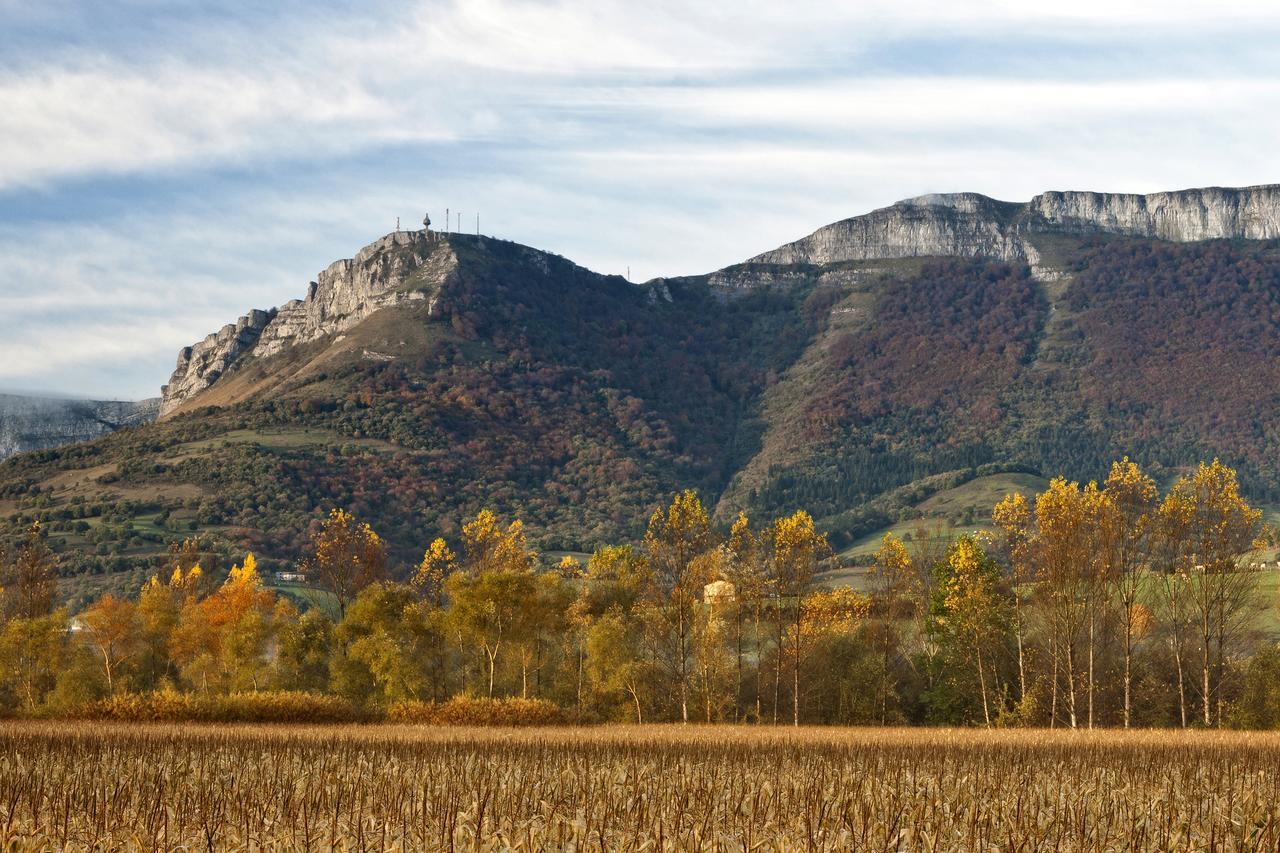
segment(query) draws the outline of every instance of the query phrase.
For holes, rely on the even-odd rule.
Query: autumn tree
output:
[[[1191,578],[1188,590],[1197,619],[1201,659],[1202,722],[1207,726],[1221,722],[1223,673],[1227,646],[1248,623],[1256,587],[1256,571],[1241,560],[1258,546],[1262,512],[1251,507],[1240,494],[1235,471],[1216,459],[1210,464],[1201,463],[1194,474],[1179,479],[1168,493],[1159,511],[1165,528],[1175,530],[1179,545],[1174,565]]]
[[[1005,627],[1005,602],[1000,591],[1000,569],[971,536],[963,536],[949,548],[946,560],[938,565],[937,598],[933,614],[934,628],[958,647],[974,668],[979,686],[984,723],[990,727],[992,720],[992,698],[997,679],[994,665]]]
[[[288,601],[283,599],[277,603],[274,620],[277,627],[276,686],[282,690],[324,691],[330,684],[330,663],[334,654],[334,625],[328,615],[318,608],[311,608],[299,615]]]
[[[1090,505],[1092,499],[1086,492],[1097,493],[1094,483],[1087,490],[1060,477],[1051,481],[1048,489],[1037,497],[1035,506],[1036,532],[1034,546],[1040,582],[1037,586],[1038,604],[1045,610],[1053,668],[1053,702],[1051,706],[1051,719],[1056,717],[1056,697],[1059,663],[1065,671],[1068,718],[1073,729],[1078,726],[1078,645],[1090,622],[1096,556]]]
[[[675,497],[666,511],[656,510],[651,517],[645,535],[645,549],[664,598],[660,609],[672,629],[674,646],[672,668],[677,690],[682,722],[688,723],[690,644],[694,610],[706,581],[696,573],[695,558],[711,548],[712,540],[708,515],[695,491],[687,490]]]
[[[40,707],[49,691],[53,689],[67,652],[66,632],[67,622],[65,611],[56,611],[37,616],[13,618],[0,627],[0,705],[18,706],[29,712]]]
[[[531,569],[490,570],[474,575],[464,572],[456,572],[447,580],[446,587],[450,602],[449,619],[459,637],[479,648],[483,654],[487,673],[487,695],[492,697],[495,691],[497,664],[502,651],[516,638],[523,638],[524,607],[537,592],[536,576]]]
[[[734,586],[733,605],[736,682],[736,715],[739,719],[743,708],[744,668],[744,647],[743,638],[744,618],[749,611],[754,617],[753,637],[755,657],[759,660],[761,644],[761,610],[766,592],[766,577],[762,563],[764,555],[759,535],[753,530],[745,513],[740,512],[732,525],[726,548],[724,571],[727,579]],[[761,687],[760,678],[761,667],[756,665],[755,705],[756,719],[760,718]]]
[[[587,675],[596,692],[604,695],[624,693],[632,705],[637,725],[644,722],[644,704],[648,701],[652,675],[652,663],[644,654],[643,624],[635,615],[627,612],[620,606],[614,605],[593,621],[587,633],[586,644]]]
[[[881,681],[879,671],[883,662],[882,651],[864,635],[872,612],[872,601],[867,595],[847,587],[838,587],[828,590],[817,590],[806,596],[803,603],[803,623],[809,649],[805,661],[810,687],[806,692],[806,715],[810,720],[831,723],[862,723],[883,722],[888,714],[889,701],[875,691],[866,689],[869,683]]]
[[[472,643],[482,651],[487,669],[487,694],[494,696],[499,655],[508,645],[524,643],[528,638],[528,622],[541,607],[527,608],[535,600],[540,588],[535,570],[536,554],[528,547],[522,523],[517,519],[504,527],[490,510],[483,510],[463,526],[463,552],[460,570],[456,571],[446,580],[445,587],[450,604],[448,618],[455,634],[461,641]]]
[[[171,640],[175,660],[183,667],[184,676],[203,691],[213,690],[260,689],[269,671],[268,648],[274,637],[275,593],[263,587],[253,554],[248,554],[242,565],[232,567],[226,580],[213,594],[201,600],[190,599],[183,607]]]
[[[81,630],[77,633],[80,641],[92,650],[101,663],[108,693],[115,694],[122,665],[143,651],[143,621],[134,602],[107,594],[80,614],[77,620]]]
[[[698,694],[703,705],[704,721],[709,723],[723,718],[725,707],[734,701],[735,695],[730,685],[733,671],[730,666],[728,654],[729,616],[733,607],[732,597],[723,593],[718,597],[708,598],[707,591],[713,589],[709,584],[726,579],[728,556],[725,548],[721,546],[709,550],[695,557],[691,569],[691,575],[702,580],[704,589],[701,605],[693,608],[691,642],[693,665]]]
[[[776,520],[768,532],[769,559],[779,590],[780,600],[787,602],[791,610],[791,643],[793,703],[793,725],[799,726],[801,700],[800,687],[801,664],[805,648],[803,628],[803,602],[822,563],[833,555],[824,535],[816,531],[812,517],[802,509],[791,516]]]
[[[1099,503],[1099,549],[1105,564],[1104,574],[1118,601],[1123,633],[1123,726],[1129,729],[1132,717],[1132,667],[1134,639],[1143,618],[1140,602],[1149,573],[1156,522],[1155,511],[1159,493],[1154,480],[1126,457],[1112,466],[1102,489],[1106,500]]]
[[[311,584],[317,588],[329,592],[337,603],[339,619],[344,615],[347,607],[360,591],[371,584],[386,578],[386,547],[383,541],[367,523],[360,522],[351,514],[335,507],[311,538],[311,555],[300,565]]]
[[[573,660],[575,705],[580,711],[583,706],[584,689],[589,679],[594,685],[600,681],[591,674],[595,665],[591,660],[590,643],[595,624],[608,612],[613,611],[628,627],[627,635],[637,640],[641,637],[633,611],[642,598],[652,597],[653,579],[647,557],[630,545],[605,545],[596,549],[587,562],[585,570],[579,569],[578,593],[567,606],[564,615],[567,654]],[[634,650],[637,656],[644,657],[644,649],[642,644]]]
[[[876,704],[882,726],[887,720],[889,696],[896,690],[892,683],[892,658],[900,642],[897,624],[904,601],[910,603],[918,585],[918,579],[912,558],[902,540],[891,532],[885,534],[876,553],[872,572],[873,584],[879,609],[879,617],[875,640],[880,659]]]
[[[0,619],[35,618],[48,615],[53,609],[57,591],[57,557],[48,546],[42,525],[37,521],[29,526],[21,543],[13,553],[5,556],[0,564]]]
[[[457,558],[443,538],[436,538],[429,546],[413,574],[411,584],[421,597],[437,606],[443,605],[444,582],[456,569]]]
[[[143,684],[154,686],[177,675],[172,646],[172,637],[184,607],[194,603],[204,582],[204,571],[196,563],[185,570],[180,566],[174,567],[164,583],[154,575],[143,585],[137,606],[143,648],[136,669]]]
[[[1026,653],[1026,622],[1023,612],[1024,590],[1034,581],[1033,543],[1034,538],[1032,506],[1024,495],[1014,492],[1002,499],[993,509],[992,518],[996,526],[1003,534],[1003,545],[1009,561],[1011,591],[1014,608],[1014,629],[1016,644],[1020,702],[1028,697]]]
[[[528,548],[523,522],[517,518],[504,528],[494,513],[485,508],[463,525],[463,569],[474,576],[490,572],[506,572],[532,570],[537,555]]]
[[[542,671],[546,658],[547,645],[546,641],[549,636],[560,633],[565,624],[564,616],[571,594],[559,571],[536,574],[531,594],[524,602],[517,619],[513,622],[512,638],[519,655],[521,681],[521,698],[529,698],[529,679],[531,672],[535,675],[539,694]]]

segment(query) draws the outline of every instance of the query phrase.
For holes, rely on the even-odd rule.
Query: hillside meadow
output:
[[[854,729],[703,726],[613,726],[516,730],[393,726],[188,726],[9,722],[0,724],[0,841],[6,849],[225,849],[734,850],[1264,850],[1280,846],[1280,734],[1210,732]]]

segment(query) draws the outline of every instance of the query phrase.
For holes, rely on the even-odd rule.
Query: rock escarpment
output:
[[[345,331],[381,309],[428,298],[428,291],[438,288],[456,266],[457,259],[447,240],[425,231],[399,231],[382,237],[349,259],[337,261],[321,272],[309,286],[306,297],[267,311],[255,310],[180,352],[174,374],[163,388],[159,414],[167,415],[217,381],[219,377],[246,357],[270,357],[291,347]]]
[[[1280,237],[1280,185],[1234,189],[1210,188],[1142,195],[1083,192],[1046,192],[1023,204],[1003,202],[973,193],[925,195],[821,228],[809,236],[749,259],[751,263],[786,264],[820,264],[862,260],[933,256],[987,257],[1004,260],[1025,260],[1034,265],[1039,258],[1032,242],[1036,233],[1103,233],[1181,241],[1216,239],[1270,239]]]
[[[1280,184],[1237,189],[1211,188],[1141,195],[1080,192],[1047,192],[1036,197],[1028,205],[1029,213],[1056,229],[1087,233],[1095,231],[1184,242],[1221,238],[1236,239],[1272,239],[1280,237]]]
[[[103,401],[34,397],[22,395],[0,394],[0,459],[28,451],[46,449],[93,439],[122,428],[149,422],[157,416],[160,400],[156,398],[137,402],[119,401]]]

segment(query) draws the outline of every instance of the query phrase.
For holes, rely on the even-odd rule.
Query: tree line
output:
[[[57,608],[56,561],[37,523],[0,566],[0,707],[21,714],[59,713],[108,697],[161,691],[210,696],[299,690],[381,707],[407,701],[442,703],[456,696],[546,699],[583,720],[855,724],[1116,725],[1273,725],[1280,722],[1280,654],[1260,630],[1259,568],[1251,559],[1265,532],[1260,513],[1241,497],[1234,471],[1215,460],[1174,483],[1162,497],[1153,478],[1125,458],[1100,485],[1055,479],[1039,496],[1012,494],[993,508],[993,531],[950,537],[886,534],[861,587],[820,588],[820,575],[838,562],[811,516],[802,510],[758,526],[741,513],[727,530],[716,530],[696,492],[686,491],[652,514],[641,542],[600,547],[584,563],[568,555],[551,566],[529,546],[523,524],[482,510],[463,525],[456,542],[437,537],[408,571],[391,571],[385,542],[368,524],[337,508],[314,531],[298,570],[308,582],[291,598],[268,586],[250,553],[217,583],[208,549],[196,538],[171,546],[166,568],[132,597],[104,596],[76,615]]]

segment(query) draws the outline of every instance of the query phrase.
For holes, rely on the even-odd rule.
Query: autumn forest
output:
[[[3,628],[0,632],[0,703],[14,715],[166,719],[625,721],[1101,727],[1268,727],[1280,722],[1280,655],[1267,640],[1273,602],[1263,602],[1257,550],[1271,535],[1239,491],[1234,471],[1215,460],[1176,481],[1161,495],[1153,479],[1125,458],[1098,484],[1053,480],[1041,494],[1011,494],[992,508],[993,530],[937,539],[886,534],[860,585],[826,588],[819,582],[833,561],[832,549],[804,510],[759,525],[741,513],[727,530],[717,530],[696,492],[685,491],[651,515],[642,541],[599,547],[587,560],[541,557],[528,545],[522,523],[482,511],[466,522],[456,543],[437,537],[414,566],[392,566],[384,541],[367,523],[337,508],[317,527],[295,569],[291,596],[273,589],[251,553],[224,572],[197,537],[171,547],[166,566],[133,597],[108,594],[76,614],[56,608],[57,561],[38,523],[3,561]]]

